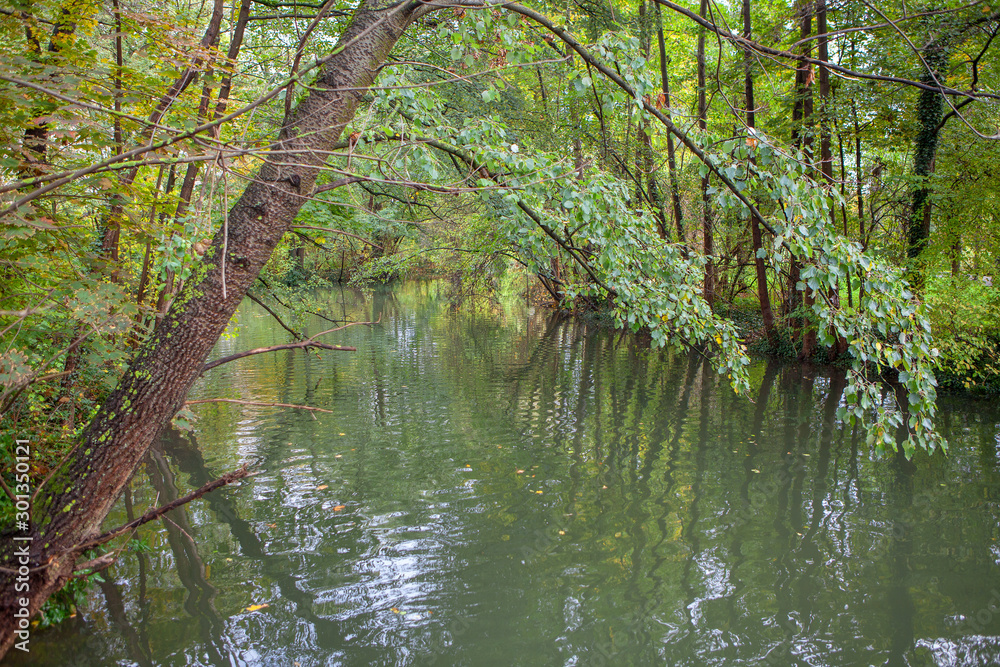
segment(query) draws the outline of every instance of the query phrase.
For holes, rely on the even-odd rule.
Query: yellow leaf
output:
[[[393,607],[392,609],[391,607],[391,611],[396,614],[400,614],[402,612],[397,608]]]
[[[252,605],[246,608],[246,611],[251,612],[257,611],[269,607],[269,604],[266,603],[262,604]]]
[[[717,343],[717,344],[722,345],[722,340],[721,336],[716,335],[715,339]]]
[[[333,508],[333,511],[337,512],[343,510],[347,506],[343,505],[338,505]]]
[[[328,485],[324,484],[317,487],[317,490],[323,490],[328,488]]]

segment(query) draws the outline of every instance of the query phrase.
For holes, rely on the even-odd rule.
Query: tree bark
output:
[[[13,544],[30,544],[27,609],[34,616],[45,600],[72,576],[80,545],[99,533],[100,526],[155,438],[181,405],[216,341],[312,189],[326,157],[357,110],[364,92],[402,33],[421,11],[418,3],[388,7],[371,0],[358,9],[307,95],[285,124],[266,163],[228,214],[228,239],[220,229],[198,268],[160,325],[130,365],[118,385],[84,431],[79,446],[41,492],[32,510],[31,542],[14,542],[8,534],[0,545],[6,568],[20,566]],[[14,595],[0,596],[0,653],[7,653],[16,639],[18,598]],[[0,587],[5,591],[14,591],[14,569],[0,571]],[[224,243],[229,251],[222,258]]]
[[[907,256],[911,263],[908,276],[913,284],[919,288],[922,284],[922,272],[916,264],[929,239],[932,207],[930,200],[931,189],[929,179],[933,171],[945,99],[940,92],[921,89],[917,105],[917,115],[920,126],[915,142],[913,173],[917,184],[912,193],[911,211],[907,229]],[[922,55],[928,67],[921,78],[921,82],[935,85],[948,61],[948,50],[939,42],[933,42],[923,50]]]
[[[829,57],[827,31],[827,9],[826,0],[816,0],[817,32],[819,36],[817,45],[818,59],[823,62],[818,66],[819,78],[820,110],[820,168],[826,188],[830,191],[834,187],[831,125],[831,92],[829,70],[825,64]],[[835,341],[834,345],[829,351],[831,360],[847,351],[848,343],[845,337],[837,335],[831,328]],[[839,287],[832,287],[828,294],[831,305],[836,308],[840,306]],[[836,212],[831,208],[831,225],[836,226]]]
[[[765,260],[761,253],[763,247],[760,220],[756,215],[751,214],[751,228],[757,289],[763,327],[770,347],[775,350],[778,345],[778,338],[774,323],[774,318],[768,289]],[[750,51],[744,51],[746,120],[749,140],[755,128],[755,111],[754,84],[752,68],[753,61]],[[750,0],[742,0],[743,36],[748,40],[752,38],[752,23],[750,9]],[[751,163],[755,163],[755,159],[751,157]]]
[[[793,143],[806,154],[806,160],[812,161],[813,145],[813,103],[812,86],[814,75],[810,64],[802,63],[796,71],[795,94],[795,102],[793,110]],[[785,307],[785,313],[789,314],[803,305],[803,294],[796,290],[802,266],[798,256],[792,256],[790,260],[789,277]],[[811,356],[815,343],[815,332],[803,318],[797,317],[791,320],[793,332],[796,338],[801,337],[803,347],[800,351],[800,357]],[[799,14],[800,38],[805,39],[812,34],[812,22],[813,10],[811,2],[803,0],[796,5]],[[805,41],[803,47],[803,55],[811,56],[811,41]]]
[[[710,177],[706,174],[701,181],[702,211],[703,253],[706,259],[703,293],[705,299],[710,306],[714,306],[716,285],[716,268],[713,260],[714,244],[711,204],[708,190],[710,183]],[[698,105],[698,126],[703,131],[707,129],[706,63],[705,58],[705,29],[700,27],[697,45]],[[708,0],[701,0],[699,12],[702,18],[707,18],[708,10]]]
[[[679,242],[686,245],[686,238],[684,232],[683,217],[677,173],[674,138],[671,133],[667,133],[668,173],[675,224]],[[668,70],[668,59],[666,55],[665,42],[662,21],[662,13],[659,5],[657,5],[657,20],[658,40],[662,89],[664,97],[663,105],[668,118],[672,119],[671,104]]]

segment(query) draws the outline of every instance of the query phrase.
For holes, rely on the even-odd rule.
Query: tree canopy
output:
[[[878,451],[946,448],[934,427],[937,374],[951,386],[996,388],[999,321],[992,279],[998,248],[996,151],[998,59],[991,57],[1000,14],[982,1],[906,7],[818,2],[685,6],[667,0],[532,2],[226,2],[153,4],[142,0],[19,0],[2,10],[0,93],[0,217],[2,419],[8,444],[28,425],[45,452],[35,473],[39,487],[31,515],[37,580],[33,610],[77,570],[76,557],[102,537],[99,526],[151,442],[179,409],[214,345],[245,296],[266,304],[294,336],[296,315],[312,309],[305,288],[330,280],[374,280],[426,270],[452,275],[465,292],[487,289],[512,273],[528,275],[560,307],[606,309],[620,327],[648,330],[655,344],[694,348],[707,356],[738,394],[748,392],[749,348],[843,361],[851,367],[841,418],[861,421]]]

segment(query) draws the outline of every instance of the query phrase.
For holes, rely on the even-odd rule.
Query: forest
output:
[[[301,333],[303,318],[324,314],[313,290],[341,282],[361,286],[432,276],[446,280],[454,308],[477,308],[512,290],[566,312],[599,312],[618,328],[647,332],[655,346],[698,350],[736,394],[750,395],[750,355],[771,355],[846,368],[846,387],[837,418],[863,427],[874,455],[948,449],[935,422],[938,391],[993,394],[1000,390],[1000,296],[994,283],[1000,257],[1000,61],[995,51],[1000,11],[984,1],[926,4],[823,0],[682,4],[667,0],[282,1],[8,0],[0,9],[0,218],[0,405],[4,523],[0,653],[17,642],[17,609],[34,614],[69,582],[107,567],[115,557],[92,551],[126,533],[101,526],[161,430],[188,420],[187,392],[209,367],[208,356],[245,298],[266,309],[296,347],[333,350],[336,346]],[[18,564],[12,534],[30,541],[28,599],[11,596]],[[29,529],[15,525],[20,486],[30,490]],[[31,468],[22,480],[15,447],[30,439]]]

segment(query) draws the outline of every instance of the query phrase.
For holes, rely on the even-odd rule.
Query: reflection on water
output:
[[[382,323],[344,330],[334,342],[357,346],[358,353],[280,353],[251,357],[211,371],[196,389],[196,395],[311,405],[334,414],[227,404],[198,405],[197,437],[168,435],[150,458],[115,517],[119,521],[176,497],[247,461],[260,473],[236,487],[211,494],[140,531],[149,550],[127,554],[92,593],[81,617],[32,637],[31,664],[50,665],[983,665],[1000,663],[1000,587],[998,411],[994,404],[941,400],[942,424],[952,445],[950,457],[873,461],[862,434],[834,417],[846,381],[837,372],[759,362],[752,367],[755,402],[737,397],[700,359],[654,351],[640,338],[544,312],[452,313],[431,284],[412,284],[391,293],[331,292],[341,317]],[[284,332],[250,304],[240,311],[240,335],[220,342],[215,356],[284,341]],[[331,326],[317,319],[311,331]]]

